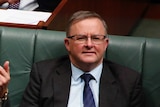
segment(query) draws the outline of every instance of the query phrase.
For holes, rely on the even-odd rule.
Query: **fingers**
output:
[[[3,66],[4,67],[0,66],[0,97],[2,97],[7,90],[8,89],[8,85],[10,80],[10,74],[9,65],[9,61],[6,61]]]
[[[9,65],[9,61],[7,61],[5,62],[3,68],[1,65],[0,68],[0,86],[7,86],[10,80],[10,76]]]
[[[6,61],[3,66],[7,73],[10,73],[9,68],[9,61]]]

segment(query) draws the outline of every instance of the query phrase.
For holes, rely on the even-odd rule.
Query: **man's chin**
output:
[[[83,60],[82,61],[87,64],[88,63],[94,63],[96,61],[95,58],[83,58]]]

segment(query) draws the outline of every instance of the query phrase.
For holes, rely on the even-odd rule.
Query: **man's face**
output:
[[[75,66],[80,67],[84,66],[85,65],[92,64],[96,66],[100,64],[102,62],[104,54],[108,45],[108,38],[104,38],[105,33],[106,35],[105,29],[101,21],[97,18],[89,18],[75,23],[71,26],[70,31],[70,36],[74,36],[73,38],[65,38],[65,45],[67,50],[68,50],[71,61]],[[96,35],[100,35],[101,37],[101,42],[96,43],[96,38],[93,38],[91,41],[91,37]],[[86,37],[87,38],[84,42],[83,37],[81,42],[81,37],[80,39],[79,37],[80,41],[78,40],[77,39],[75,36],[77,36],[77,35]],[[95,41],[93,40],[95,39]]]

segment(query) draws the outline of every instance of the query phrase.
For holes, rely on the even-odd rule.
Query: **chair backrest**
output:
[[[160,96],[160,39],[154,39],[146,38],[146,44],[144,52],[143,65],[143,86],[145,91],[146,103],[146,107],[160,107],[160,100],[159,102]]]
[[[106,54],[107,59],[111,60],[122,65],[126,66],[135,70],[141,73],[143,68],[142,69],[143,58],[143,54],[145,46],[145,38],[140,37],[136,38],[137,37],[120,36],[110,35],[109,38],[109,44]]]
[[[29,79],[29,75],[32,67],[32,63],[42,60],[54,58],[60,56],[67,54],[67,52],[64,46],[63,39],[65,36],[65,32],[63,32],[44,30],[26,29],[18,28],[0,27],[0,64],[3,65],[4,61],[8,60],[10,61],[10,65],[11,79],[9,86],[9,94],[12,107],[18,107],[22,97],[22,95],[27,84]]]
[[[6,59],[10,61],[11,79],[9,86],[9,95],[11,103],[11,107],[18,107],[22,97],[22,95],[27,84],[29,79],[29,76],[33,63],[42,60],[54,58],[63,55],[68,54],[64,46],[64,42],[63,40],[65,36],[65,32],[59,31],[42,30],[30,29],[14,28],[4,27],[0,27],[0,64],[2,65]],[[160,95],[160,66],[160,39],[155,38],[135,37],[109,35],[109,45],[105,55],[106,58],[110,60],[138,71],[142,75],[143,87],[145,92],[146,98],[146,107],[160,107],[160,101],[159,103]]]
[[[121,36],[115,36],[112,35],[108,37],[110,38],[109,42],[109,46],[106,53],[106,57],[110,60],[115,62],[133,69],[137,71],[142,74],[142,79],[145,96],[145,107],[160,107],[160,101],[159,103],[160,95],[160,71],[160,39],[156,38],[135,37]]]

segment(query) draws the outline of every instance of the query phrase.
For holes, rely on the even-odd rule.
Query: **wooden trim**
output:
[[[55,17],[59,12],[65,4],[67,1],[68,0],[62,0],[54,10],[51,15],[47,20],[46,22],[42,21],[38,21],[40,22],[36,25],[26,24],[10,23],[4,22],[0,22],[0,26],[16,27],[23,28],[39,29],[47,29],[47,28],[51,23]]]
[[[62,0],[59,4],[54,10],[52,13],[52,14],[49,18],[44,24],[43,27],[46,28],[48,27],[51,22],[52,22],[55,17],[60,11],[66,3],[68,1],[66,0]]]
[[[0,22],[0,26],[14,27],[22,28],[26,28],[37,29],[41,29],[43,27],[41,26],[35,25],[23,24],[9,23],[4,22]]]

